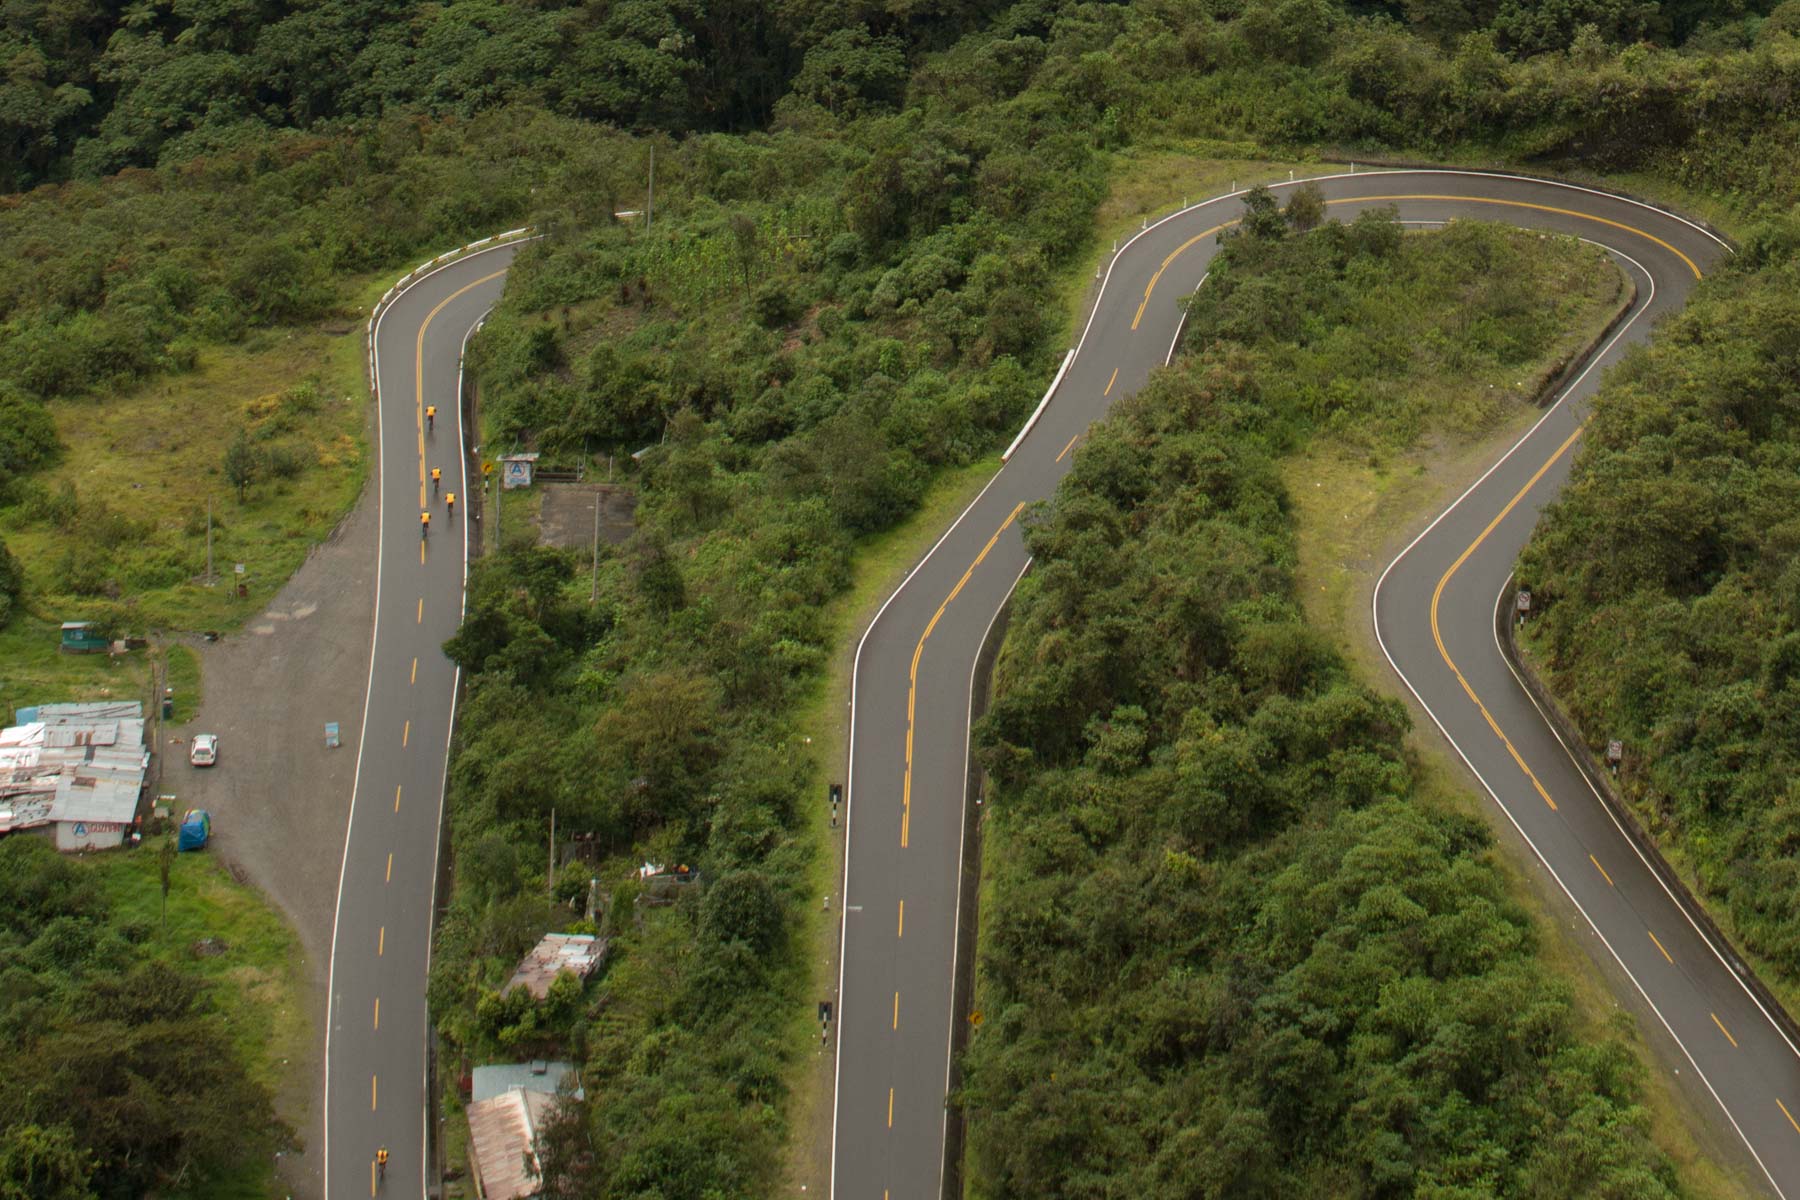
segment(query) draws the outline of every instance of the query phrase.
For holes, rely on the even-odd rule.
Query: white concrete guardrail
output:
[[[366,345],[365,366],[371,396],[379,401],[376,379],[374,330],[382,311],[391,304],[411,285],[424,276],[469,254],[498,244],[528,238],[533,231],[529,225],[485,238],[444,253],[422,264],[398,280],[374,305],[365,327],[365,341]]]

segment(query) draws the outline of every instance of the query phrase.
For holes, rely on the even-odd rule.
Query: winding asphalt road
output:
[[[944,1177],[952,1013],[973,665],[991,626],[1029,562],[1016,522],[1023,505],[1051,496],[1089,424],[1169,358],[1181,318],[1180,300],[1201,284],[1219,232],[1241,215],[1241,193],[1198,204],[1147,228],[1118,252],[1073,358],[1006,464],[883,606],[859,645],[853,687],[832,1184],[837,1200],[936,1200]],[[1623,834],[1505,664],[1495,638],[1495,605],[1538,512],[1563,482],[1586,400],[1602,368],[1676,307],[1728,247],[1701,227],[1660,210],[1584,188],[1502,175],[1411,169],[1321,177],[1333,218],[1392,203],[1409,223],[1479,218],[1575,235],[1607,247],[1640,285],[1635,311],[1540,423],[1394,562],[1375,591],[1375,628],[1396,670],[1623,967],[1713,1096],[1778,1195],[1800,1196],[1800,1055],[1738,977],[1728,948],[1713,945]]]
[[[376,1193],[376,1152],[390,1150],[382,1195],[419,1198],[425,1190],[426,1053],[429,1025],[425,998],[444,783],[458,672],[440,649],[460,624],[466,570],[463,435],[458,404],[460,353],[468,335],[498,299],[516,243],[471,254],[413,281],[381,314],[374,329],[379,453],[379,554],[373,650],[332,945],[326,1054],[324,1142],[326,1195],[344,1200]],[[442,471],[441,490],[459,498],[453,515],[427,481],[432,466]],[[429,540],[420,537],[420,513],[433,513]],[[426,405],[437,407],[435,427],[428,431],[423,415]]]
[[[1029,562],[1015,523],[1023,505],[1050,496],[1088,425],[1168,358],[1179,327],[1179,300],[1202,282],[1217,231],[1238,219],[1241,195],[1198,204],[1143,231],[1115,256],[1093,316],[1051,397],[1002,469],[882,608],[858,649],[853,697],[832,1192],[845,1200],[928,1200],[941,1190],[973,665],[991,626]],[[512,246],[472,254],[416,281],[385,311],[375,331],[380,444],[381,541],[375,641],[333,942],[326,1072],[326,1194],[347,1198],[375,1191],[375,1150],[390,1148],[386,1194],[422,1195],[425,1176],[426,976],[445,766],[457,675],[439,649],[460,620],[465,562],[461,505],[454,521],[429,496],[426,468],[442,467],[445,489],[464,494],[456,373],[465,337],[498,298]],[[1397,559],[1375,592],[1375,627],[1396,670],[1601,937],[1705,1084],[1778,1195],[1800,1195],[1800,1056],[1738,978],[1728,948],[1713,945],[1618,828],[1497,652],[1494,606],[1537,512],[1560,485],[1595,371],[1589,371],[1515,448]],[[1597,358],[1604,365],[1676,306],[1726,247],[1696,224],[1624,199],[1544,181],[1447,171],[1394,171],[1321,178],[1334,217],[1392,202],[1410,222],[1475,217],[1576,234],[1609,248],[1640,282],[1638,309]],[[433,537],[421,547],[417,514],[433,509]],[[423,405],[439,408],[436,431],[423,430]]]

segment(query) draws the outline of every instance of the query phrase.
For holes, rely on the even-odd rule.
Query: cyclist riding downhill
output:
[[[433,467],[430,471],[430,475],[434,496],[439,490],[441,479],[441,468]]]
[[[456,499],[455,493],[445,493],[447,514],[453,516]]]
[[[428,510],[421,513],[421,535],[422,541],[428,538],[430,519],[430,514]]]
[[[435,406],[427,406],[425,413],[428,434],[434,430],[436,411]]]

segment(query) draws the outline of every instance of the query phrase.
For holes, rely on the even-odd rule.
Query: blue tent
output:
[[[199,850],[205,847],[210,837],[210,815],[204,810],[191,809],[186,812],[180,826],[177,847],[178,851]]]

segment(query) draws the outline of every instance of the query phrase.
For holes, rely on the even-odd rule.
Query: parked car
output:
[[[190,747],[189,757],[191,765],[199,767],[216,765],[218,753],[218,740],[215,734],[198,734],[193,737]]]

